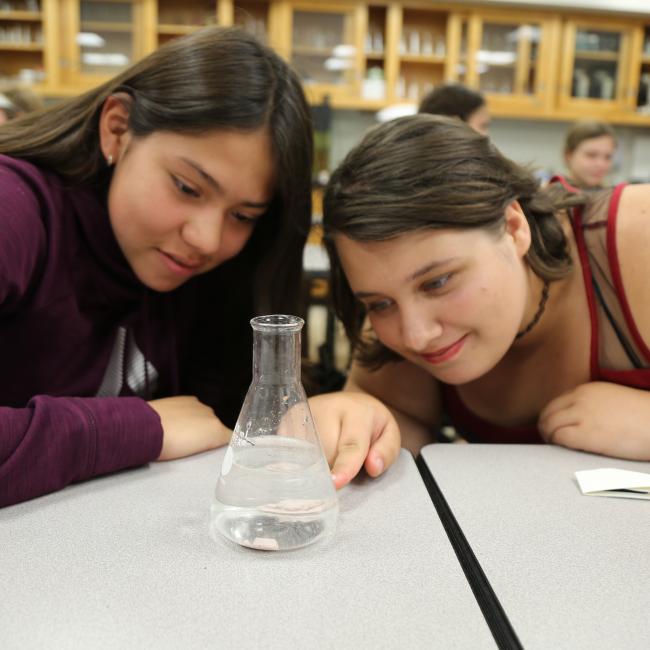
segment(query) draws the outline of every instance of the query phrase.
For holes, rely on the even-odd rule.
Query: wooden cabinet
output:
[[[357,99],[360,94],[360,83],[364,68],[363,47],[363,8],[361,4],[317,2],[290,2],[281,4],[284,10],[282,14],[283,25],[279,29],[286,37],[277,45],[281,53],[289,60],[300,76],[311,102],[320,102],[326,96],[333,100]]]
[[[491,111],[497,116],[574,120],[583,116],[600,117],[616,123],[650,124],[650,21],[553,10],[510,10],[460,4],[433,3],[420,0],[187,0],[0,0],[0,77],[36,83],[36,90],[51,96],[75,94],[100,83],[169,40],[210,24],[239,25],[273,48],[297,69],[311,102],[320,104],[327,95],[333,108],[378,109],[397,102],[418,103],[429,90],[446,81],[460,81],[486,94]]]
[[[61,33],[59,59],[60,70],[58,76],[60,84],[67,88],[67,92],[74,92],[75,88],[84,89],[103,82],[121,71],[142,57],[147,51],[144,37],[145,31],[145,0],[58,0],[58,6],[61,13]]]
[[[566,55],[561,62],[558,107],[583,111],[587,114],[605,116],[634,108],[636,89],[632,87],[632,47],[635,40],[634,35],[637,28],[632,24],[603,19],[570,18],[565,21],[563,39],[563,50]]]
[[[54,63],[50,52],[45,45],[49,22],[53,21],[52,2],[44,0],[0,0],[0,77],[15,79],[22,83],[43,86],[48,82],[48,77],[52,72]]]
[[[482,11],[471,14],[466,20],[466,44],[461,41],[461,50],[464,54],[460,69],[464,72],[462,81],[482,92],[487,98],[493,112],[546,112],[552,109],[555,77],[555,54],[557,50],[559,27],[559,19],[554,16],[529,12],[490,12]]]
[[[150,22],[154,33],[148,35],[149,49],[157,47],[172,39],[189,33],[203,26],[217,23],[217,8],[214,0],[156,0],[152,4],[152,13]]]
[[[397,56],[398,64],[397,78],[394,90],[394,97],[398,101],[418,102],[436,86],[454,76],[448,65],[449,40],[448,31],[450,12],[420,8],[403,7],[399,28],[399,40]]]

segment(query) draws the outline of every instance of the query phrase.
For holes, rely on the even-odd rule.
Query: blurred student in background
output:
[[[5,87],[0,87],[0,125],[10,120],[43,107],[39,97],[28,88],[20,86],[9,86]]]
[[[417,112],[424,113],[442,115],[459,118],[480,134],[488,136],[491,118],[483,95],[461,84],[453,83],[439,86],[424,97]]]
[[[577,122],[570,128],[566,135],[564,149],[564,155],[568,173],[568,182],[575,187],[588,190],[602,188],[606,183],[606,178],[612,167],[617,146],[617,139],[611,126],[605,122],[591,120]]]

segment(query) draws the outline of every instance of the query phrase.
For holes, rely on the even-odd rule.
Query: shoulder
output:
[[[616,244],[621,275],[627,298],[635,320],[646,341],[650,340],[650,283],[648,279],[650,275],[650,225],[650,185],[629,185],[624,188],[620,197],[616,227]]]
[[[616,239],[619,258],[622,264],[635,267],[646,265],[650,265],[650,258],[647,254],[650,243],[650,184],[630,185],[624,187],[619,199],[616,228]]]
[[[46,238],[46,229],[43,219],[43,210],[50,192],[46,178],[34,165],[0,156],[0,303],[4,303],[13,295],[23,293],[30,283],[44,250]]]
[[[25,161],[13,159],[0,154],[0,218],[3,227],[0,232],[8,227],[16,229],[35,226],[44,205],[56,193],[53,189],[49,176],[34,165]]]

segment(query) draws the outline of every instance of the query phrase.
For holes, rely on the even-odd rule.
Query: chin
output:
[[[156,278],[148,277],[143,275],[137,274],[139,281],[149,289],[156,292],[161,293],[171,292],[181,286],[185,282],[181,281],[174,281],[173,279],[165,278]]]
[[[451,385],[463,385],[469,383],[478,379],[484,375],[487,371],[479,371],[475,369],[464,367],[439,368],[434,371],[430,370],[431,374],[439,381]]]

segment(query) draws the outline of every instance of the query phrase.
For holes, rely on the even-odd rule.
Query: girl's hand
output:
[[[363,465],[369,475],[375,477],[381,474],[394,462],[400,451],[400,433],[397,423],[388,408],[375,398],[367,394],[354,392],[339,392],[316,396],[308,400],[326,456],[331,468],[332,476],[337,489],[347,484],[360,470]]]
[[[580,386],[553,399],[541,412],[538,424],[540,432],[547,442],[595,453],[626,459],[650,460],[650,392],[606,382],[591,382]]]
[[[228,443],[232,433],[216,416],[211,408],[201,403],[195,396],[176,396],[155,400],[148,402],[149,406],[155,410],[160,417],[163,430],[163,444],[161,453],[158,460],[171,460],[206,451]]]

